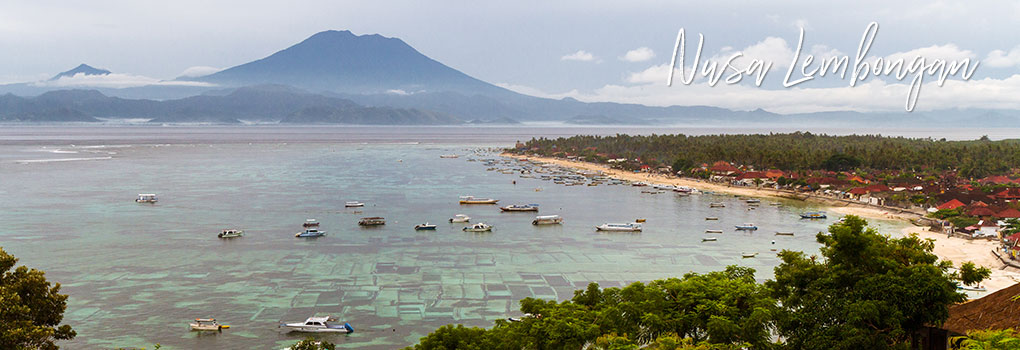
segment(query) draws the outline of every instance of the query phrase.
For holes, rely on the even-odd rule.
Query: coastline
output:
[[[658,174],[630,172],[611,168],[601,164],[548,157],[503,153],[501,156],[519,159],[526,159],[579,170],[600,171],[611,177],[636,182],[646,182],[691,187],[699,189],[750,197],[805,200],[824,205],[827,211],[848,215],[855,215],[863,218],[898,221],[908,225],[899,232],[903,236],[914,234],[923,239],[932,239],[935,245],[934,252],[941,260],[951,261],[955,267],[959,267],[962,263],[970,261],[977,265],[989,268],[992,272],[991,276],[980,284],[987,289],[986,294],[1008,287],[1020,282],[1020,271],[1007,267],[991,252],[999,247],[997,242],[985,240],[970,240],[956,237],[952,237],[936,232],[928,231],[926,227],[915,226],[912,221],[923,218],[923,214],[906,210],[884,207],[813,195],[800,195],[792,192],[761,188],[732,186],[685,178],[668,177]]]

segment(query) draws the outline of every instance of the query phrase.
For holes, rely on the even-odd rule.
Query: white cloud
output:
[[[1016,66],[1020,65],[1020,45],[1007,52],[1003,50],[992,50],[982,62],[984,64],[990,67],[1000,68]]]
[[[630,73],[626,80],[627,82],[634,83],[654,83],[665,84],[669,71],[669,66],[668,62],[663,64],[657,65],[648,68],[640,72]],[[678,74],[678,69],[674,69],[674,74]]]
[[[970,58],[973,61],[977,56],[973,51],[961,49],[954,44],[950,43],[945,45],[935,45],[916,49],[904,52],[899,52],[888,55],[885,59],[888,61],[893,61],[901,59],[908,63],[915,59],[918,55],[926,60],[938,59],[962,61],[964,59]]]
[[[218,68],[206,66],[194,66],[186,69],[178,76],[183,77],[199,77],[211,74],[218,72],[222,70],[222,68]]]
[[[560,60],[569,61],[586,61],[584,62],[593,61],[596,59],[592,54],[583,50],[580,50],[574,53],[562,56]]]
[[[642,47],[629,51],[623,56],[619,58],[624,61],[633,62],[643,62],[655,57],[655,53],[650,48],[646,47]]]
[[[784,39],[777,37],[768,37],[739,51],[744,55],[732,61],[733,65],[737,67],[745,67],[749,64],[751,60],[756,59],[773,63],[774,68],[783,68],[788,67],[794,55],[793,51]],[[739,52],[731,47],[723,47],[719,52],[709,59],[718,62],[722,66],[734,53]]]
[[[806,19],[800,18],[802,19],[797,19],[795,20],[791,23],[794,28],[800,29],[802,28],[807,31],[812,29],[809,23]]]
[[[114,88],[122,88],[157,85],[158,86],[202,86],[209,87],[217,85],[203,82],[189,81],[162,80],[144,76],[115,73],[104,75],[86,75],[83,73],[79,73],[72,76],[65,76],[56,80],[48,81],[41,81],[31,84],[35,86],[70,87],[91,87]]]

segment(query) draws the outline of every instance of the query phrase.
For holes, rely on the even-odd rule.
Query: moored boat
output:
[[[751,253],[745,252],[740,254],[743,256],[741,257],[746,258],[752,258],[754,257],[759,253],[755,252]]]
[[[800,214],[801,219],[823,219],[827,218],[826,213],[821,211],[816,211],[814,212],[808,212]]]
[[[230,229],[225,229],[220,232],[217,236],[219,238],[232,238],[239,237],[243,236],[244,232],[242,230]]]
[[[634,232],[638,232],[642,231],[642,225],[639,223],[607,223],[594,227],[599,231],[613,231]]]
[[[747,199],[745,202],[749,204],[760,204],[760,199],[750,198],[752,199]]]
[[[366,218],[361,218],[358,223],[361,226],[374,226],[385,225],[385,219],[382,217],[364,217]]]
[[[706,228],[705,233],[723,233],[723,231],[722,230],[714,229],[707,229]]]
[[[702,237],[702,242],[717,241],[717,237],[704,237],[703,239]]]
[[[344,323],[343,325],[333,324],[337,321],[333,318],[328,316],[326,317],[309,317],[305,322],[293,323],[285,323],[280,325],[279,327],[284,327],[294,332],[327,333],[351,333],[355,331],[349,323]]]
[[[456,214],[455,216],[449,219],[449,222],[454,223],[465,223],[470,221],[470,217],[464,214]]]
[[[315,228],[319,227],[319,222],[314,219],[306,219],[302,226],[305,228]]]
[[[158,200],[156,194],[138,194],[138,196],[135,201],[139,203],[156,203]]]
[[[779,231],[775,233],[775,235],[780,236],[794,236],[794,234],[793,232],[785,231]]]
[[[225,328],[229,328],[229,325],[222,325],[217,322],[214,318],[196,318],[193,323],[189,323],[189,326],[192,331],[221,331]]]
[[[422,224],[415,225],[414,228],[416,231],[421,230],[436,230],[437,226],[433,224],[429,224],[427,221],[426,223]]]
[[[479,198],[472,196],[461,196],[459,203],[462,204],[495,204],[499,201],[498,199],[484,198]]]
[[[735,225],[736,230],[744,230],[753,231],[758,229],[758,227],[752,223],[745,223],[741,225]]]
[[[719,220],[719,218],[717,217],[706,217],[705,220]]]
[[[709,206],[711,208],[720,208],[725,207],[725,204],[720,202],[712,202],[714,203],[710,203]]]
[[[504,212],[524,212],[533,211],[537,212],[539,210],[539,206],[536,204],[526,204],[520,205],[514,204],[516,205],[512,205],[501,207],[500,210]]]
[[[459,155],[455,154],[447,154],[443,155],[440,155],[440,158],[447,159],[452,159],[459,158]]]
[[[345,207],[349,208],[354,207],[364,207],[365,204],[363,202],[353,201],[348,201],[346,202],[345,203]]]
[[[317,229],[311,228],[309,228],[304,231],[296,234],[295,233],[295,237],[304,238],[312,238],[324,236],[326,233],[325,231],[321,231]]]
[[[471,232],[485,232],[490,231],[492,230],[492,226],[484,223],[477,223],[466,228],[465,226],[462,231]]]
[[[535,225],[561,224],[563,220],[559,215],[550,215],[546,216],[538,216],[533,220],[532,224]]]

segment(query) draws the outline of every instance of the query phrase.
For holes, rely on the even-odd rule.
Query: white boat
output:
[[[473,225],[468,227],[464,227],[462,231],[469,232],[487,232],[492,230],[492,226],[484,223],[477,223]]]
[[[194,322],[189,323],[190,329],[193,331],[221,331],[225,328],[230,328],[226,325],[221,325],[213,318],[196,318]]]
[[[760,204],[760,199],[756,199],[752,198],[753,199],[747,199],[745,202],[749,204]]]
[[[794,236],[794,234],[793,232],[785,231],[779,231],[775,233],[775,235],[780,236]]]
[[[561,224],[563,220],[559,215],[549,215],[547,216],[536,216],[532,223],[534,225],[542,225],[557,224]]]
[[[366,218],[361,218],[358,223],[361,226],[376,226],[385,225],[385,219],[382,217],[364,217]]]
[[[307,229],[303,232],[299,232],[295,234],[295,237],[304,238],[312,238],[324,236],[327,233],[324,231],[320,231],[317,229],[308,228],[310,229]]]
[[[758,253],[757,252],[751,253],[749,253],[745,252],[741,254],[743,258],[751,258],[755,257]]]
[[[753,231],[758,229],[758,227],[752,223],[745,223],[741,225],[735,225],[736,230],[744,230]]]
[[[449,219],[449,222],[454,223],[465,223],[470,221],[470,217],[464,214],[456,214],[454,217]]]
[[[436,230],[437,226],[433,224],[429,224],[427,221],[426,223],[422,224],[415,225],[414,228],[416,231],[421,230]]]
[[[230,229],[226,229],[221,231],[218,235],[219,238],[230,238],[239,237],[243,236],[244,232],[242,230]]]
[[[966,291],[983,292],[988,290],[984,287],[979,286],[975,287],[963,285],[957,287],[957,289],[958,289]]]
[[[715,237],[704,237],[703,239],[702,237],[702,242],[717,241],[717,238]]]
[[[355,331],[349,323],[345,323],[342,325],[335,324],[336,320],[334,318],[326,316],[328,317],[309,317],[305,322],[295,323],[285,323],[280,325],[279,327],[284,327],[293,332],[328,333],[351,333]]]
[[[520,205],[514,204],[516,205],[512,205],[501,207],[500,210],[504,212],[519,212],[534,211],[538,212],[539,208],[537,204],[526,204]]]
[[[453,154],[448,154],[444,155],[440,155],[440,158],[449,159],[454,159],[459,157],[459,155]]]
[[[722,230],[712,229],[707,229],[706,228],[705,233],[723,233],[723,231]]]
[[[345,207],[349,208],[354,207],[364,207],[365,204],[363,202],[353,201],[348,201],[346,202],[345,203]]]
[[[498,199],[484,198],[479,198],[471,196],[461,196],[459,203],[462,204],[495,204],[499,201]]]
[[[642,231],[642,224],[638,223],[606,223],[595,227],[597,231],[617,231],[634,232],[638,232]]]
[[[138,194],[138,196],[135,201],[139,203],[156,203],[158,200],[156,194]]]

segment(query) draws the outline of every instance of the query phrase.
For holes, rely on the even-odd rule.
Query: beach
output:
[[[899,234],[904,235],[915,234],[924,239],[931,239],[935,242],[934,252],[940,259],[953,262],[954,267],[958,267],[965,262],[970,261],[979,266],[987,267],[992,270],[991,276],[980,284],[990,293],[1020,282],[1020,271],[1011,267],[1007,267],[991,252],[999,247],[996,241],[978,239],[970,240],[957,237],[948,237],[944,234],[930,231],[925,227],[914,226],[911,222],[921,215],[915,212],[891,210],[884,207],[871,206],[864,204],[851,204],[843,201],[822,197],[812,196],[804,199],[826,205],[827,211],[846,215],[855,215],[867,219],[892,220],[901,221],[904,225]],[[502,156],[524,159],[587,171],[600,171],[611,177],[629,181],[691,187],[704,191],[722,192],[741,196],[769,198],[796,198],[787,193],[770,189],[733,186],[686,178],[669,177],[659,174],[631,172],[612,168],[602,164],[549,157],[542,157],[531,155],[525,156],[506,153]]]

